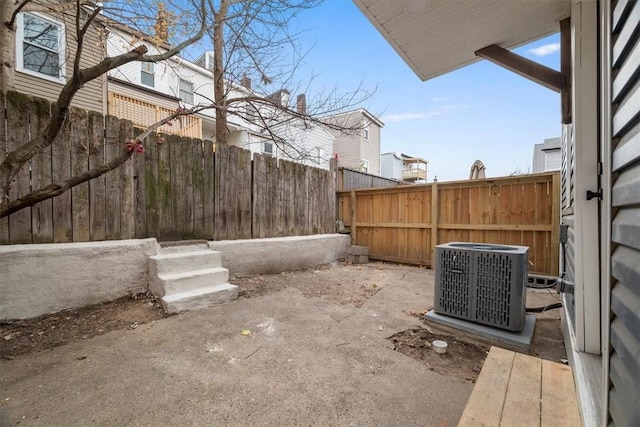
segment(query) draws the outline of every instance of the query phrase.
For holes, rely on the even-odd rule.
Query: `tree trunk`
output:
[[[213,35],[214,55],[214,67],[213,71],[214,77],[214,97],[216,108],[215,139],[217,144],[227,144],[228,129],[227,124],[226,99],[226,90],[224,82],[224,68],[223,64],[224,46],[224,22],[226,18],[228,10],[228,0],[221,0],[219,11],[214,14],[214,31]]]
[[[14,30],[9,28],[5,23],[10,21],[13,10],[12,2],[0,0],[0,90],[6,93],[9,90],[13,89],[13,81],[15,65],[15,43],[13,39]]]

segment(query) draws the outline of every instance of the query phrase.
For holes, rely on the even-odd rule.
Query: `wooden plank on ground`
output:
[[[86,111],[72,107],[69,118],[71,125],[70,135],[71,141],[71,172],[73,176],[77,176],[88,171],[89,165],[89,147],[88,116]],[[73,235],[72,237],[74,242],[85,242],[90,240],[90,220],[89,197],[89,183],[85,182],[76,186],[71,189],[72,197],[72,221],[73,227],[72,231]]]
[[[135,204],[134,161],[133,156],[140,156],[144,155],[135,153],[127,161],[118,168],[120,183],[120,206],[121,210],[120,239],[131,239],[135,237],[135,223],[136,219],[135,214],[136,211]],[[132,140],[134,133],[133,122],[126,120],[121,120],[120,123],[117,155],[120,155],[125,149],[126,141]]]
[[[533,357],[520,353],[516,353],[514,359],[502,415],[502,426],[517,426],[521,427],[532,426],[540,426],[541,371],[541,359]]]
[[[106,177],[103,175],[89,181],[89,200],[90,222],[90,241],[101,241],[106,239]],[[105,133],[104,118],[100,113],[90,112],[88,116],[89,136],[89,168],[94,169],[104,164],[105,156],[105,142],[104,137]]]
[[[541,425],[547,427],[578,427],[582,425],[581,419],[578,407],[574,381],[571,368],[567,366],[546,360],[542,360],[542,388],[541,411]]]
[[[7,128],[8,132],[7,145],[7,151],[10,153],[29,141],[29,109],[30,99],[23,95],[15,92],[9,92],[7,95]],[[27,207],[10,215],[8,220],[9,228],[9,240],[11,244],[32,243],[32,234],[31,207]],[[28,160],[19,170],[11,182],[8,194],[11,201],[18,199],[26,195],[31,191],[30,182],[30,178],[31,160]]]
[[[32,206],[32,221],[33,243],[53,243],[53,203],[52,199],[48,199]],[[51,154],[52,152],[51,145],[43,149],[32,158],[32,189],[37,189],[42,188],[52,183],[52,162]],[[50,116],[50,105],[47,101],[41,100],[37,100],[37,102],[33,102],[31,109],[30,127],[32,136],[36,136],[41,134],[48,123]]]
[[[121,239],[121,188],[120,171],[116,169],[105,174],[106,182],[106,221],[105,225],[106,239],[111,240],[116,240]],[[106,148],[105,153],[105,162],[109,162],[120,154],[120,150],[124,148],[124,144],[120,144],[120,120],[113,116],[107,116],[105,124],[105,144]]]
[[[473,391],[468,401],[458,425],[461,426],[498,426],[500,422],[503,407],[506,395],[509,379],[513,364],[515,353],[511,351],[506,350],[496,347],[492,347],[489,353],[477,380]]]

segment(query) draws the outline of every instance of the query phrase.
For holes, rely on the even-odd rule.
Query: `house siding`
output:
[[[380,175],[380,128],[374,123],[370,123],[369,128],[369,139],[361,138],[361,155],[362,159],[367,159],[369,162],[369,173]],[[366,120],[364,116],[361,119]]]
[[[142,87],[150,89],[166,95],[177,97],[176,91],[171,89],[177,85],[171,81],[175,79],[175,74],[172,70],[167,61],[158,62],[154,64],[154,83],[153,87],[141,84],[141,77],[142,63],[138,61],[132,61],[108,72],[108,76]],[[106,44],[107,54],[110,56],[116,56],[129,51],[134,47],[140,44],[144,44],[148,49],[150,54],[158,54],[162,53],[159,49],[148,43],[137,41],[133,44],[131,42],[131,37],[113,30],[110,30],[109,36]]]
[[[613,150],[611,154],[612,174],[611,198],[612,212],[611,237],[613,251],[611,257],[610,329],[609,334],[610,353],[609,363],[608,406],[609,425],[627,426],[640,425],[640,406],[636,403],[640,392],[640,122],[640,78],[636,72],[640,63],[640,43],[637,35],[640,24],[640,5],[636,2],[617,1],[612,3],[613,29],[611,49],[613,65],[611,75],[616,77],[612,83],[612,107],[613,115],[611,125]]]
[[[54,82],[15,70],[14,78],[14,89],[19,92],[47,99],[52,101],[56,101],[64,84]],[[104,106],[105,83],[107,78],[103,75],[85,84],[77,93],[71,102],[72,106],[93,111],[103,112]],[[104,53],[103,31],[100,25],[96,24],[91,26],[85,37],[80,63],[81,68],[86,68],[94,65],[103,59]],[[66,48],[65,53],[68,58],[66,62],[66,75],[68,79],[73,73],[73,63],[77,50],[77,41],[75,37],[75,19],[71,16],[51,16],[51,18],[64,23]]]
[[[395,153],[386,153],[381,155],[381,171],[380,175],[384,177],[393,179],[402,180],[402,171],[403,173],[402,158],[397,157]]]
[[[562,258],[564,278],[575,284],[575,214],[574,210],[575,194],[575,160],[574,156],[575,146],[573,128],[570,124],[563,126],[562,136],[561,183],[562,190],[561,195],[562,224],[568,227],[568,239],[563,249]],[[572,324],[575,324],[575,307],[573,295],[570,293],[565,296],[568,303],[567,310],[572,320]]]
[[[363,135],[363,131],[355,134],[346,134],[340,131],[334,130],[330,131],[335,137],[333,153],[338,155],[338,166],[360,170],[362,160],[367,160],[369,163],[369,173],[380,175],[380,127],[376,122],[371,122],[369,126],[369,138],[365,139]],[[330,122],[346,127],[350,127],[363,122],[363,120],[368,120],[362,109],[350,112],[326,119]]]
[[[363,158],[361,151],[360,135],[343,135],[339,132],[333,132],[336,139],[334,144],[333,153],[338,155],[338,163],[341,167],[345,167],[360,170],[360,163]]]

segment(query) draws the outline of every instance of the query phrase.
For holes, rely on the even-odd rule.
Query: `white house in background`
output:
[[[205,52],[195,63],[178,57],[156,63],[131,62],[109,72],[107,88],[108,94],[108,112],[113,115],[131,120],[138,126],[147,126],[162,119],[180,107],[189,108],[200,105],[210,105],[214,96],[212,65],[213,52]],[[328,169],[331,157],[334,137],[319,125],[305,125],[302,120],[288,118],[286,124],[275,123],[267,132],[260,124],[264,118],[274,119],[273,109],[267,112],[267,106],[255,107],[247,103],[237,103],[228,115],[229,136],[228,143],[258,153],[317,167]],[[215,130],[215,109],[207,109],[175,121],[171,126],[167,125],[160,127],[161,132],[189,137],[214,140]],[[106,46],[108,56],[120,54],[132,49],[132,36],[126,27],[113,23],[109,28]],[[240,85],[228,81],[229,98],[252,96],[263,96],[252,91],[250,79],[244,78]],[[265,98],[276,101],[286,108],[290,106],[289,92],[281,90]],[[152,54],[160,52],[158,48],[138,38],[134,44],[144,43]],[[297,97],[296,109],[306,108],[304,94]]]
[[[552,171],[560,171],[562,162],[561,151],[561,138],[559,137],[553,138],[545,139],[543,143],[534,145],[533,164],[532,173],[538,173]]]
[[[384,125],[384,123],[365,109],[361,108],[359,109],[324,118],[328,121],[347,128],[353,128],[361,125],[361,131],[354,133],[346,133],[334,130],[329,131],[334,135],[335,139],[333,145],[333,153],[337,158],[339,166],[358,170],[372,174],[380,175],[380,151],[381,129]]]
[[[422,183],[426,182],[427,176],[427,167],[428,161],[421,158],[409,156],[403,153],[389,152],[381,155],[381,177],[390,178],[404,181],[410,183]]]
[[[8,34],[6,41],[14,45],[14,49],[0,47],[0,62],[3,68],[3,78],[2,85],[5,89],[53,101],[57,100],[63,87],[73,74],[74,59],[78,51],[75,14],[62,11],[51,10],[27,11],[33,4],[20,4],[26,7],[15,15],[15,31],[11,31],[4,24],[0,30],[4,34]],[[103,112],[106,83],[104,76],[100,76],[82,86],[71,101],[71,106],[87,110],[99,112]],[[80,64],[83,68],[97,64],[104,58],[103,37],[104,29],[100,22],[95,22],[85,31],[83,46],[80,57]],[[88,18],[89,12],[82,9],[81,24]]]

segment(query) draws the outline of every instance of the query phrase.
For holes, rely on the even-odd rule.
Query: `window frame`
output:
[[[140,62],[141,67],[140,68],[140,83],[145,86],[155,88],[155,63],[151,62]],[[151,75],[152,80],[152,84],[150,85],[144,82],[143,79],[143,75],[147,74],[146,75]],[[150,67],[151,67],[151,73],[145,71],[145,66]]]
[[[273,157],[275,155],[274,150],[274,142],[264,141],[262,143],[262,148],[261,152],[264,156],[265,155]],[[268,151],[266,150],[267,144],[271,147],[271,151]]]
[[[370,132],[369,128],[370,124],[368,121],[364,121],[366,122],[363,122],[363,133],[362,135],[364,140],[369,140]]]
[[[195,105],[195,87],[193,83],[194,82],[189,81],[189,80],[178,77],[178,98],[184,103],[191,106]],[[190,94],[191,98],[191,101],[190,101],[183,99],[182,95],[183,91],[182,87],[182,83],[186,83],[191,88],[191,92],[186,92],[184,93]]]
[[[15,44],[16,66],[16,71],[39,78],[57,83],[66,84],[66,30],[64,22],[36,12],[21,12],[16,17],[16,31]],[[54,25],[58,28],[58,48],[57,52],[59,61],[59,75],[57,78],[48,74],[43,73],[25,68],[24,63],[24,15],[28,15],[47,22]],[[40,47],[42,50],[47,48]],[[35,45],[33,42],[29,44]]]

